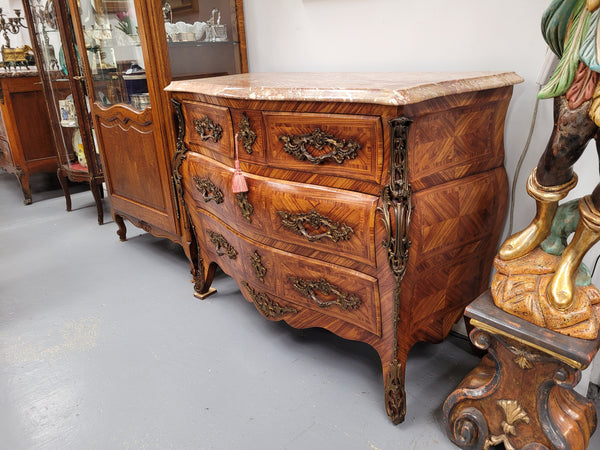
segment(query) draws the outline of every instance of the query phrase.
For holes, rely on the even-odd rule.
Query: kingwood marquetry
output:
[[[521,80],[515,74],[423,75],[419,84],[413,75],[392,74],[328,75],[253,74],[172,83],[169,87],[180,126],[173,179],[194,229],[199,251],[195,284],[198,297],[208,296],[216,264],[237,281],[243,295],[269,320],[282,320],[297,328],[322,327],[344,338],[366,342],[378,350],[383,366],[386,411],[395,424],[405,420],[404,371],[409,350],[417,341],[440,342],[460,317],[465,306],[487,288],[491,269],[507,208],[507,181],[503,163],[503,128],[513,84]],[[248,187],[242,208],[232,190],[236,132],[242,137],[237,155]],[[203,139],[195,132],[195,122],[205,117],[222,130],[220,140]],[[195,180],[206,178],[223,194],[223,202],[206,201]],[[321,97],[305,99],[298,96],[304,86],[322,86]],[[227,257],[224,247],[235,249],[237,258]],[[372,89],[364,91],[367,79]]]

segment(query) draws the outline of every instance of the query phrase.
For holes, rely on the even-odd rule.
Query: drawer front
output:
[[[268,310],[283,308],[282,315],[294,313],[288,307],[298,310],[304,308],[310,309],[359,327],[379,336],[381,335],[381,312],[377,280],[360,272],[263,246],[253,241],[245,239],[234,232],[219,221],[200,213],[192,217],[200,241],[211,259],[216,262],[237,280],[243,293],[268,317],[261,302],[267,302]],[[275,298],[285,299],[287,304],[283,304]]]
[[[186,194],[192,198],[195,207],[209,212],[237,229],[240,233],[258,240],[277,240],[273,245],[289,251],[301,246],[307,250],[302,253],[317,257],[319,251],[339,256],[342,260],[347,258],[375,267],[374,227],[378,197],[359,193],[277,180],[246,174],[246,181],[249,191],[245,194],[237,195],[231,192],[233,169],[200,155],[190,152],[181,168]]]
[[[222,155],[233,158],[234,154],[233,149],[233,135],[231,117],[228,108],[221,107],[197,102],[184,101],[183,105],[186,128],[186,135],[185,140],[192,150],[215,156]]]
[[[266,133],[268,150],[268,164],[277,167],[320,174],[337,176],[379,183],[382,175],[383,147],[383,137],[380,117],[333,114],[311,114],[276,112],[265,112],[263,115]]]

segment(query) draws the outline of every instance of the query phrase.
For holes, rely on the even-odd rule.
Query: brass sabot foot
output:
[[[574,237],[563,253],[556,271],[548,287],[548,296],[550,304],[557,309],[562,310],[567,310],[573,305],[575,288],[575,278],[579,267],[586,253],[594,244],[600,240],[600,212],[594,207],[590,196],[582,198],[579,204],[580,219]]]
[[[555,213],[558,207],[558,202],[567,196],[568,192],[577,184],[577,177],[575,173],[572,179],[567,183],[557,186],[543,186],[537,181],[536,174],[536,169],[534,169],[529,176],[527,183],[527,191],[531,197],[536,200],[536,215],[532,222],[523,230],[509,237],[502,245],[498,254],[499,258],[506,261],[515,259],[529,253],[544,241],[550,232]]]

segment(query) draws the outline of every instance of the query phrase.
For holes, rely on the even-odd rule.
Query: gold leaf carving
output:
[[[530,423],[530,419],[525,410],[521,407],[517,401],[503,399],[497,401],[497,405],[503,410],[505,419],[501,424],[504,434],[502,435],[488,437],[484,446],[485,450],[500,443],[504,444],[506,450],[515,450],[509,440],[509,436],[516,436],[516,425],[521,422]]]

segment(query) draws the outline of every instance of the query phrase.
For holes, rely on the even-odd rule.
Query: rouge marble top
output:
[[[421,72],[387,73],[251,73],[189,80],[175,81],[166,87],[166,91],[195,93],[214,96],[240,99],[282,101],[311,101],[372,103],[395,106],[411,104],[438,97],[466,92],[477,91],[513,85],[522,82],[522,78],[513,72]]]
[[[30,68],[29,70],[23,68],[19,68],[17,71],[12,69],[8,70],[0,70],[0,78],[10,78],[31,77],[35,77],[39,76],[38,70]]]

